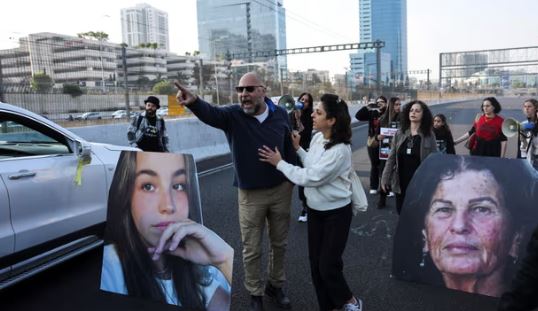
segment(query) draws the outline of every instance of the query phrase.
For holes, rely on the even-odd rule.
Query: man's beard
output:
[[[146,109],[146,115],[152,117],[154,117],[156,115],[156,111],[149,109],[150,110]]]
[[[248,108],[241,107],[244,113],[248,115],[255,115],[260,111],[261,107],[261,105],[251,101],[249,102],[252,106],[252,108]]]

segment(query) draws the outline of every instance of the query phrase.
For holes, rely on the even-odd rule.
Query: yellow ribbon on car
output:
[[[78,160],[76,172],[74,180],[74,182],[77,186],[81,186],[82,182],[82,176],[83,166],[91,163],[91,157],[80,157]]]

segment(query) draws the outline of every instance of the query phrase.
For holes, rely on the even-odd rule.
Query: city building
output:
[[[66,84],[75,84],[88,89],[98,89],[102,91],[107,91],[116,86],[120,87],[124,85],[124,75],[122,49],[122,44],[51,33],[34,33],[20,39],[18,48],[0,50],[0,84],[5,92],[30,92],[32,77],[38,74],[44,74],[50,78],[55,89],[60,89]],[[193,86],[195,79],[195,66],[199,59],[195,56],[180,56],[162,49],[148,48],[137,48],[125,47],[125,59],[127,66],[128,87],[143,88],[151,88],[153,84],[162,79],[175,79],[179,77],[192,89],[197,89]],[[227,67],[222,60],[223,64],[219,66],[223,72]]]
[[[385,41],[385,47],[381,49],[382,53],[388,54],[390,58],[382,55],[382,59],[386,60],[389,59],[390,64],[389,71],[382,69],[382,73],[390,72],[390,80],[404,80],[407,73],[407,23],[406,0],[359,0],[359,22],[360,42],[372,42],[378,40]],[[364,76],[368,76],[371,72],[367,66],[358,67],[354,66],[361,60],[373,58],[375,63],[375,51],[371,50],[362,50],[357,53],[350,56],[351,60],[351,70],[354,75],[358,74]]]
[[[32,76],[39,73],[44,74],[51,78],[54,83],[54,87],[60,87],[64,84],[78,84],[89,87],[104,87],[116,79],[117,69],[117,49],[119,45],[103,41],[86,39],[51,33],[35,33],[22,38],[19,40],[20,47],[0,51],[2,78],[2,83],[5,90],[26,91],[30,90],[30,83]]]
[[[273,51],[277,49],[286,49],[286,36],[285,9],[283,5],[283,0],[246,1],[226,0],[197,0],[199,45],[201,57],[206,60],[222,60],[229,59],[231,54],[244,54],[233,58],[243,60],[247,63],[269,62],[275,68],[271,71],[283,77],[287,71],[287,61],[286,56],[252,57],[250,53],[264,51]]]
[[[350,78],[353,77],[359,81],[359,84],[370,85],[376,85],[377,73],[376,53],[366,52],[368,53],[360,53],[350,54],[350,61],[351,67],[350,71],[351,75]],[[391,74],[391,58],[390,54],[382,52],[381,55],[381,83],[387,85],[390,80]]]
[[[168,14],[149,5],[144,3],[132,7],[121,9],[122,41],[132,47],[138,47],[142,44],[148,44],[157,43],[158,48],[169,51],[169,37]]]

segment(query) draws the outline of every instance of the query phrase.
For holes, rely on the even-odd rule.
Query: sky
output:
[[[538,35],[535,24],[538,0],[407,0],[408,46],[408,70],[432,69],[433,79],[438,75],[439,53],[446,52],[534,46],[538,46]],[[133,6],[142,1],[120,0],[67,1],[63,0],[10,1],[3,4],[3,15],[0,21],[0,49],[17,47],[17,38],[36,32],[51,32],[76,36],[78,32],[95,31],[106,31],[110,36],[110,42],[121,43],[121,32],[120,9]],[[359,21],[358,0],[283,0],[286,10],[287,48],[359,42]],[[144,2],[168,13],[171,51],[181,54],[198,50],[196,0],[148,0]],[[329,70],[331,74],[343,73],[349,65],[349,51],[293,55],[288,56],[288,68],[293,71],[314,68],[320,70]]]

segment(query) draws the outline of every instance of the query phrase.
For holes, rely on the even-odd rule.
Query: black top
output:
[[[355,117],[360,121],[368,121],[369,123],[368,134],[369,137],[375,136],[379,131],[380,123],[379,119],[382,114],[381,110],[375,109],[370,109],[369,110],[367,106],[363,106],[356,114]]]
[[[300,145],[304,150],[308,150],[309,148],[312,137],[313,125],[313,121],[311,116],[313,109],[309,107],[309,108],[302,110],[301,113],[300,122],[302,123],[303,129],[300,133]],[[296,127],[297,121],[293,112],[288,113],[291,125],[294,130],[298,130],[297,125]]]
[[[291,141],[291,128],[287,113],[284,109],[275,105],[270,99],[266,98],[265,102],[269,111],[266,119],[261,124],[255,117],[245,114],[239,105],[220,107],[213,106],[199,98],[188,107],[201,121],[209,125],[223,130],[225,134],[231,150],[234,166],[234,185],[242,189],[251,189],[272,188],[287,180],[285,176],[272,165],[259,160],[258,149],[264,145],[274,150],[276,146],[281,154],[284,161],[296,165],[297,157]]]
[[[159,144],[159,140],[158,129],[156,125],[157,120],[156,116],[151,117],[145,116],[148,121],[148,126],[144,130],[143,136],[140,142],[137,143],[138,147],[144,151],[160,152],[164,151]]]
[[[433,131],[435,135],[437,143],[438,148],[441,153],[451,154],[455,154],[455,150],[453,137],[450,131],[445,128],[441,128],[439,129],[433,128]]]
[[[534,231],[527,247],[527,254],[525,258],[523,258],[520,269],[513,280],[511,290],[503,294],[500,300],[498,311],[520,311],[535,310],[538,306],[538,297],[536,294],[538,291],[538,226]]]
[[[405,193],[406,189],[410,182],[415,172],[418,168],[420,164],[420,153],[421,137],[418,135],[413,135],[415,136],[407,137],[406,139],[400,147],[398,151],[398,165],[400,184],[401,194]]]

